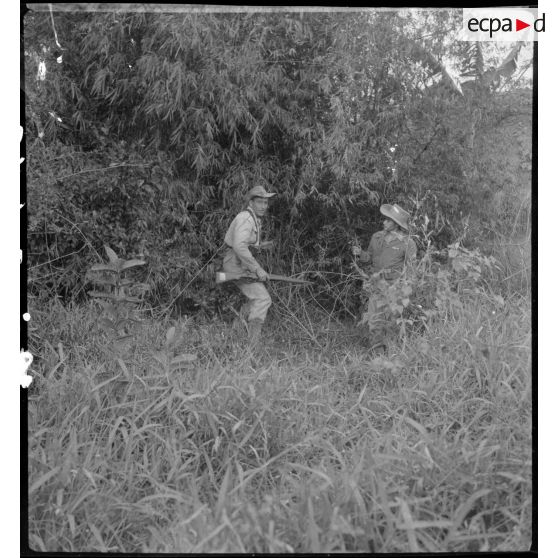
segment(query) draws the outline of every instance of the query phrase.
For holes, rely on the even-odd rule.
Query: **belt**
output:
[[[396,269],[390,268],[383,268],[376,270],[372,269],[372,273],[374,274],[378,274],[385,279],[389,280],[397,277],[403,272],[401,271]]]

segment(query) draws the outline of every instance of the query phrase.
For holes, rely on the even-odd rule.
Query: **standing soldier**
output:
[[[238,287],[248,299],[248,334],[250,346],[255,346],[260,337],[263,324],[272,300],[264,284],[268,278],[268,274],[257,261],[250,251],[250,247],[258,249],[265,249],[271,247],[272,241],[261,242],[261,220],[265,215],[268,208],[269,198],[277,194],[266,192],[263,186],[259,185],[251,189],[246,196],[246,208],[237,215],[230,225],[225,236],[225,241],[227,249],[223,262],[223,268],[225,272],[229,272],[254,275],[259,280],[255,282],[246,282],[238,281]]]
[[[385,204],[380,207],[380,211],[386,218],[383,223],[383,230],[373,234],[367,250],[363,252],[359,246],[354,246],[351,251],[355,256],[359,256],[362,262],[372,264],[372,274],[384,279],[389,283],[395,280],[402,274],[405,264],[415,259],[417,250],[415,242],[410,238],[408,222],[410,218],[410,214],[398,205]],[[379,281],[374,281],[373,286],[378,290],[369,296],[367,315],[371,329],[374,333],[373,345],[382,344],[383,336],[392,319],[381,303],[382,293],[379,289]]]

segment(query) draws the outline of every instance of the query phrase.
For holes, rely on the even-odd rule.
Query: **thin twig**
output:
[[[52,263],[58,260],[63,259],[76,254],[82,251],[85,247],[85,245],[78,250],[68,254],[61,256],[49,261],[38,264],[29,268],[29,271],[36,269],[45,265],[47,265]]]
[[[60,217],[66,221],[79,232],[86,242],[97,255],[99,259],[100,263],[104,261],[100,254],[99,254],[90,241],[79,228],[77,225],[68,219],[63,215],[59,212],[56,212]]]
[[[528,266],[516,272],[501,280],[501,281],[505,281],[521,273],[523,273],[530,269],[531,269],[531,265]]]
[[[62,50],[64,50],[62,46],[61,46],[59,42],[57,33],[54,22],[52,7],[52,3],[49,3],[49,8],[51,19],[52,29],[53,29],[56,45]]]
[[[100,172],[102,171],[116,169],[124,167],[147,167],[151,164],[133,164],[121,163],[123,164],[112,165],[108,167],[87,169],[66,175],[61,176],[54,179],[56,180],[60,180],[74,176],[90,172]]]

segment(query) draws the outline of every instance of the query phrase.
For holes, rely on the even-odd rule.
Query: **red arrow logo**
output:
[[[516,19],[516,31],[519,31],[530,26],[530,24],[526,23],[523,21],[519,19]]]

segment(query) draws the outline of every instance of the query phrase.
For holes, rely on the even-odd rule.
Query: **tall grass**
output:
[[[258,355],[246,354],[243,337],[226,323],[186,319],[170,322],[144,320],[128,355],[113,355],[97,325],[94,305],[66,308],[58,304],[32,311],[33,382],[29,390],[29,543],[37,551],[189,552],[333,552],[507,551],[527,550],[531,543],[531,381],[530,300],[517,294],[502,306],[490,305],[490,293],[472,299],[444,319],[429,323],[424,332],[391,341],[383,354],[363,348],[349,326],[308,309],[288,287],[276,287],[274,308]],[[197,362],[173,362],[173,357],[185,353],[197,354]],[[177,328],[171,343],[166,334],[171,325]]]

